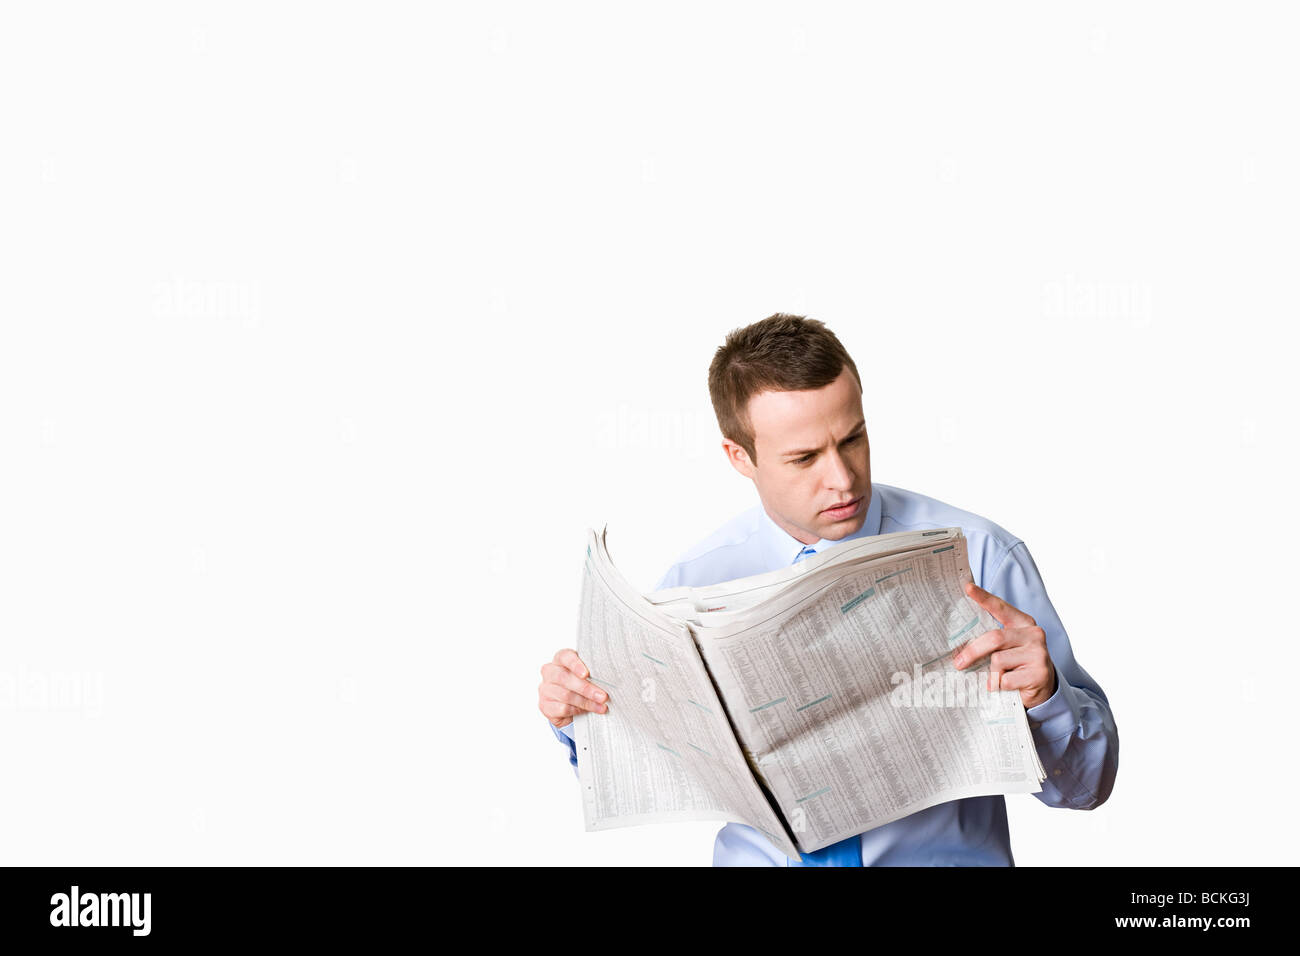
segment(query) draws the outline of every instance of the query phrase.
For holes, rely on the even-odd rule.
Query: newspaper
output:
[[[945,801],[974,796],[1040,791],[1044,776],[1018,691],[988,691],[986,659],[958,672],[950,662],[955,649],[999,624],[962,591],[971,576],[960,527],[873,536],[833,546],[789,568],[705,587],[680,587],[643,595],[627,584],[610,559],[604,535],[589,531],[576,651],[609,697],[607,713],[578,715],[573,723],[587,830],[657,822],[715,819],[744,823],[760,831],[791,859]]]

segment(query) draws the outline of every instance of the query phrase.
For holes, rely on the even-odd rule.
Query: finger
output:
[[[1048,675],[1047,680],[1042,680],[1029,669],[1023,667],[1015,670],[1006,672],[1002,675],[1000,685],[1002,690],[1015,690],[1021,693],[1022,703],[1028,708],[1043,703],[1051,697],[1055,690],[1052,676]]]
[[[954,654],[953,663],[959,669],[963,669],[981,660],[994,651],[1010,645],[1011,639],[1006,631],[1001,629],[987,631],[968,642]]]
[[[1046,675],[1045,659],[1040,649],[1024,644],[1013,644],[993,652],[989,657],[989,690],[1008,689],[1012,687],[1012,674],[1017,675],[1017,680],[1024,679],[1031,682],[1038,680]]]
[[[558,685],[563,688],[580,694],[595,702],[602,702],[608,699],[608,693],[597,685],[574,676],[572,672],[563,667],[553,664],[543,666],[542,673],[545,685]]]
[[[544,698],[539,701],[539,709],[549,718],[570,718],[585,713],[598,713],[602,714],[607,712],[605,705],[596,705],[580,697],[569,699],[556,699]]]
[[[1008,647],[995,651],[989,658],[990,669],[1006,672],[1024,666],[1028,666],[1042,662],[1031,648],[1021,645]]]
[[[593,701],[582,695],[559,687],[555,685],[544,685],[542,692],[543,698],[551,701],[566,704],[575,711],[586,711],[598,713],[604,713],[608,709],[605,704]]]
[[[572,716],[573,712],[573,708],[564,702],[547,699],[539,699],[539,708],[544,715],[553,720],[559,718]]]
[[[1009,629],[1016,633],[1017,642],[1029,645],[1035,645],[1046,651],[1046,637],[1044,629],[1036,625],[1033,626]]]
[[[594,684],[576,678],[569,672],[561,668],[554,668],[550,679],[544,680],[540,690],[544,696],[560,699],[563,694],[572,693],[594,703],[604,703],[608,698],[608,694],[601,688]]]
[[[546,700],[539,704],[540,711],[557,727],[562,727],[570,723],[576,712],[574,708],[561,702]]]
[[[1031,616],[1009,604],[1001,598],[975,585],[973,581],[966,581],[965,590],[968,596],[988,612],[1005,627],[1029,627],[1036,626],[1036,622]]]
[[[558,651],[553,662],[564,667],[581,678],[585,678],[589,675],[589,671],[575,650],[567,648]]]
[[[987,686],[987,690],[994,692],[1002,690],[1002,672],[994,669],[990,667],[988,674]]]
[[[1004,652],[997,652],[990,657],[989,690],[1023,690],[1022,698],[1027,707],[1046,699],[1054,690],[1054,674],[1050,664],[1045,664],[1031,647],[1020,647]]]
[[[1003,672],[1001,680],[1001,690],[1020,690],[1031,687],[1036,689],[1042,686],[1042,681],[1038,678],[1042,675],[1035,675],[1028,669],[1023,667]]]

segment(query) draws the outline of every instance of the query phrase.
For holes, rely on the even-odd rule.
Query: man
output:
[[[655,588],[706,585],[782,568],[838,542],[884,533],[957,526],[966,534],[972,581],[966,593],[1004,626],[974,638],[954,656],[953,667],[964,669],[988,656],[988,688],[1019,691],[1047,778],[1037,798],[1050,806],[1089,810],[1105,802],[1113,787],[1118,761],[1118,734],[1105,693],[1075,661],[1068,638],[1024,543],[993,522],[916,493],[871,482],[869,449],[858,369],[835,335],[819,321],[781,313],[732,332],[713,358],[708,383],[729,463],[754,483],[761,504],[728,522],[681,557]],[[755,830],[739,823],[728,823],[716,837],[713,865],[1013,865],[1004,796],[965,798],[932,807],[791,861]],[[587,680],[588,671],[573,649],[563,649],[543,667],[538,706],[576,765],[571,725],[576,713],[607,713],[606,693]]]

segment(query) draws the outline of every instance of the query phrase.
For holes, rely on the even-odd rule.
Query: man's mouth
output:
[[[834,519],[841,520],[845,518],[853,517],[861,504],[863,497],[861,496],[823,510],[821,514],[825,515]]]

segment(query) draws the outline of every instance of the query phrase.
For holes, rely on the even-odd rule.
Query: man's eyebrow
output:
[[[814,448],[810,449],[806,449],[790,451],[784,453],[779,457],[798,457],[819,452],[821,448]],[[845,437],[842,441],[853,437],[865,429],[865,419],[857,424]]]

